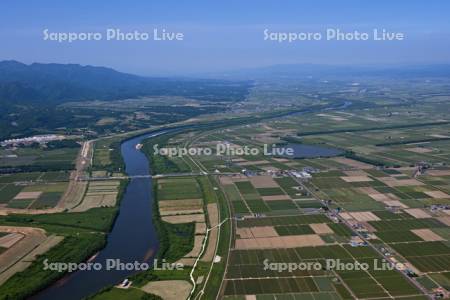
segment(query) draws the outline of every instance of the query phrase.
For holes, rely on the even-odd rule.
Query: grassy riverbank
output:
[[[38,257],[27,269],[14,275],[2,285],[0,287],[0,299],[4,300],[17,299],[24,299],[32,295],[48,286],[58,279],[64,276],[66,273],[45,269],[44,262],[47,258],[49,262],[59,262],[64,263],[81,262],[87,259],[103,247],[106,242],[105,235],[100,233],[81,233],[76,236],[73,235],[65,236],[63,241],[57,246],[52,248],[43,255]]]

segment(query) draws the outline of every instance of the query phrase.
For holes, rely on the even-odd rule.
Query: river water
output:
[[[318,145],[312,145],[292,143],[289,143],[286,145],[279,148],[292,149],[293,151],[293,155],[281,155],[289,158],[310,158],[327,157],[331,157],[339,155],[343,153],[344,151],[340,149]]]
[[[90,262],[95,263],[100,263],[105,266],[106,259],[119,259],[123,262],[147,262],[151,263],[158,249],[159,245],[152,218],[153,196],[151,178],[132,178],[129,183],[120,204],[120,212],[117,217],[112,231],[108,235],[106,247]],[[118,283],[134,272],[130,271],[108,271],[104,269],[97,271],[79,271],[65,277],[36,295],[31,299],[60,300],[78,300],[95,293],[104,287]],[[122,143],[121,151],[126,167],[126,174],[130,176],[150,174],[148,158],[140,151],[136,150],[136,145],[146,139],[168,132],[161,130],[133,138]]]

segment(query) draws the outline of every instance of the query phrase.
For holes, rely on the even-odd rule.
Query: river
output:
[[[151,178],[132,178],[129,183],[120,204],[120,212],[117,217],[112,231],[108,235],[106,247],[90,262],[95,263],[100,263],[105,266],[105,259],[119,259],[123,262],[151,262],[159,247],[159,243],[152,219],[153,197]],[[31,299],[60,300],[78,300],[95,293],[104,287],[118,283],[134,272],[130,271],[108,271],[104,269],[97,271],[79,271],[65,277],[36,295]],[[161,130],[136,137],[126,141],[121,146],[121,151],[125,164],[125,173],[130,176],[150,174],[148,158],[140,151],[136,149],[136,145],[149,138],[168,132],[168,130]]]

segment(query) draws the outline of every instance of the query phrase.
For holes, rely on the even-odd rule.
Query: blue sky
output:
[[[372,1],[274,1],[256,0],[198,1],[155,1],[151,0],[141,1],[2,1],[0,5],[0,59],[14,59],[28,63],[44,62],[76,63],[109,66],[122,71],[148,75],[181,74],[228,70],[288,63],[356,64],[433,63],[450,63],[450,1],[414,1],[408,0],[386,1],[382,0]],[[50,32],[104,32],[108,28],[118,28],[123,31],[153,32],[154,28],[184,33],[184,41],[79,41],[71,43],[61,43],[43,40],[43,30],[48,28]],[[289,43],[280,43],[273,41],[264,41],[264,29],[274,32],[323,32],[328,28],[338,28],[346,32],[358,31],[371,33],[374,28],[405,33],[404,41],[305,41]]]

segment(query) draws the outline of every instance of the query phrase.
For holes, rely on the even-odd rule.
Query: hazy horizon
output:
[[[53,1],[42,1],[27,4],[25,9],[20,2],[3,3],[0,13],[0,37],[4,42],[0,50],[0,60],[15,60],[26,63],[71,63],[110,67],[123,72],[144,75],[187,75],[200,73],[219,72],[284,64],[363,65],[435,64],[450,63],[450,22],[447,16],[450,6],[449,1],[434,1],[428,4],[421,1],[378,1],[374,3],[355,1],[336,3],[332,1],[286,1],[282,3],[275,1],[230,1],[223,3],[200,1],[186,3],[145,1],[134,2],[132,6],[123,0],[112,4],[81,1],[74,3],[64,3]],[[372,34],[374,29],[404,34],[404,40],[374,41],[371,36],[369,40],[310,40],[286,42],[265,39],[265,29],[270,33],[321,33],[325,36],[326,30],[339,30],[346,33],[355,31]],[[153,30],[182,33],[184,39],[175,41],[134,40],[130,41],[104,40],[108,28],[129,32],[149,33],[152,37]],[[97,32],[104,33],[101,40],[62,42],[44,39],[44,29],[51,33],[78,33]]]

